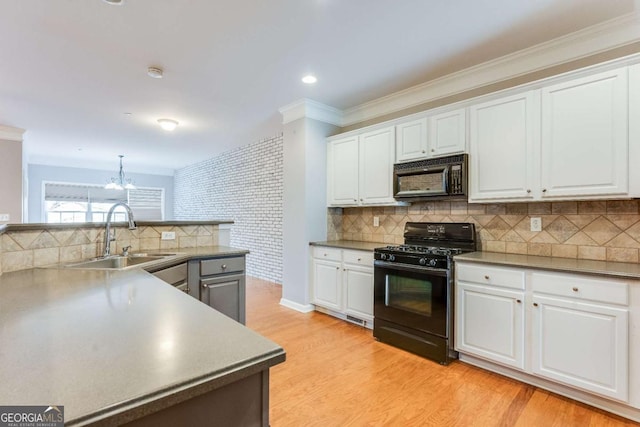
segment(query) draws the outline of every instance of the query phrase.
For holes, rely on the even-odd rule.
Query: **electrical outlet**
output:
[[[163,231],[161,237],[162,240],[175,240],[175,232]]]
[[[6,222],[10,221],[10,214],[6,213],[4,214],[0,214],[0,222]]]
[[[540,217],[534,217],[530,218],[530,230],[533,232],[538,232],[542,231],[542,222]]]
[[[379,227],[379,217],[375,216],[373,218],[373,226],[375,227]]]

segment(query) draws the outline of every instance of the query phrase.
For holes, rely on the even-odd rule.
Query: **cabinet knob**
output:
[[[341,267],[336,267],[336,270],[339,270],[340,268]]]
[[[326,257],[327,255],[327,253],[325,253],[322,255]]]
[[[435,152],[435,149],[431,149],[431,152]]]
[[[362,202],[363,200],[361,197],[360,201]]]
[[[529,195],[531,193],[531,189],[527,189],[526,191]]]
[[[522,301],[520,299],[516,299],[516,303],[520,304]]]
[[[538,303],[535,303],[534,301],[533,305],[534,307],[538,307]]]
[[[574,287],[571,289],[575,292],[578,292],[579,291],[578,287]]]
[[[361,261],[361,258],[357,258],[357,261]]]
[[[542,189],[542,192],[545,193],[547,192],[547,189]]]
[[[491,278],[487,275],[484,276],[485,280],[489,280]]]
[[[426,154],[426,150],[422,150],[423,155],[425,152]]]
[[[226,264],[222,264],[224,265],[221,265],[221,269],[224,270],[227,268]]]

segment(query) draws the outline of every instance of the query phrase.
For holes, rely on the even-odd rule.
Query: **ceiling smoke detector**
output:
[[[104,2],[111,5],[122,5],[124,2],[124,0],[103,0],[103,2]]]
[[[149,67],[147,71],[148,76],[152,77],[153,78],[159,79],[163,77],[163,71],[161,68],[157,67]]]
[[[175,120],[166,118],[162,118],[157,120],[157,121],[161,127],[163,129],[167,131],[172,131],[178,126],[179,122]]]

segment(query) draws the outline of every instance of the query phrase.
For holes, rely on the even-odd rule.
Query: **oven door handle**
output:
[[[444,269],[425,267],[418,267],[406,264],[399,264],[376,260],[374,263],[374,267],[376,267],[399,271],[406,271],[423,274],[427,273],[439,276],[446,277],[448,273],[448,269]]]

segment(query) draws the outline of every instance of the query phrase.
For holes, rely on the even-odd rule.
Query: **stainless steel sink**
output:
[[[137,253],[126,256],[112,256],[105,258],[99,258],[72,264],[65,265],[66,268],[89,269],[124,269],[131,267],[138,266],[178,255],[174,253],[170,254],[164,253],[151,254],[145,253]]]

